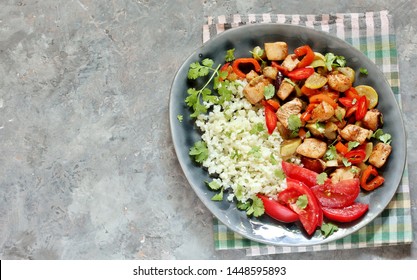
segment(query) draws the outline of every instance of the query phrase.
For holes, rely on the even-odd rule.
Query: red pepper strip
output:
[[[266,102],[274,108],[275,112],[280,108],[280,104],[277,100],[271,99],[267,100]]]
[[[314,68],[308,67],[304,67],[306,68],[298,68],[292,71],[287,74],[288,77],[293,80],[297,80],[297,81],[306,79],[314,73]]]
[[[318,94],[321,92],[317,89],[311,89],[307,87],[304,84],[301,88],[301,92],[308,97],[310,97],[314,95]]]
[[[234,61],[232,65],[233,70],[238,76],[242,78],[246,78],[246,74],[242,72],[239,68],[240,65],[243,64],[252,64],[256,72],[260,72],[261,71],[261,67],[259,63],[256,59],[252,58],[239,58],[235,60]]]
[[[336,109],[338,105],[337,104],[329,95],[325,94],[316,94],[318,95],[314,95],[309,98],[310,103],[321,103],[323,101],[327,102],[330,105],[335,109]]]
[[[357,109],[357,104],[355,104],[355,105],[347,109],[345,116],[347,118],[354,114],[355,113]]]
[[[343,155],[346,155],[344,154],[348,153],[348,148],[343,143],[339,142],[335,145],[335,147],[337,152],[338,152]]]
[[[300,117],[301,120],[306,122],[307,121],[311,119],[312,113],[311,113],[318,104],[312,103],[310,103],[307,107],[305,111]]]
[[[350,88],[346,91],[344,92],[345,96],[352,99],[352,100],[354,99],[359,100],[360,96],[356,89],[353,87]]]
[[[228,67],[230,66],[230,63],[226,63],[220,68],[219,72],[228,72],[229,75],[231,73],[228,71]],[[223,81],[223,78],[221,77],[218,79],[221,81]]]
[[[370,165],[365,169],[365,170],[362,175],[360,182],[363,189],[367,191],[371,191],[377,188],[382,185],[385,181],[383,177],[378,174],[378,172],[374,166]],[[370,180],[371,177],[375,177],[374,178]]]
[[[366,156],[366,152],[364,150],[358,149],[360,150],[357,149],[353,150],[352,150],[346,153],[344,156],[349,162],[353,164],[357,164],[363,162]]]
[[[355,113],[355,117],[357,121],[362,120],[365,116],[367,112],[368,106],[368,104],[366,96],[361,96],[357,103],[357,109]]]
[[[278,119],[274,109],[268,102],[265,101],[261,103],[264,105],[265,113],[265,118],[266,124],[268,131],[269,134],[272,134],[275,129],[276,128]]]
[[[279,70],[284,76],[288,76],[289,71],[288,70],[288,69],[280,65],[275,61],[272,61],[271,64],[271,66]]]
[[[349,108],[353,106],[354,106],[354,99],[353,99],[349,97],[341,97],[338,99],[341,104],[347,108]]]
[[[295,49],[294,52],[298,57],[304,56],[301,60],[297,65],[297,68],[303,68],[310,65],[314,60],[315,55],[314,54],[313,50],[308,45],[304,45]]]

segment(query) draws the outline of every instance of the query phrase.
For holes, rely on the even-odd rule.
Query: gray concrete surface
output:
[[[388,9],[393,16],[397,35],[404,119],[407,127],[413,222],[417,219],[417,192],[414,187],[417,177],[416,88],[417,32],[417,1],[380,1],[342,0],[299,1],[211,0],[187,1],[116,0],[110,1],[76,0],[0,0],[0,259],[246,259],[244,251],[214,251],[212,216],[192,191],[177,162],[169,131],[168,112],[169,91],[176,70],[190,53],[201,44],[204,16],[240,13],[299,13],[359,12]],[[365,249],[265,256],[260,259],[417,259],[417,242],[410,245]]]

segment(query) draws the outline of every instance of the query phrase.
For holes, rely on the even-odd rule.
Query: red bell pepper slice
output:
[[[297,81],[306,79],[314,73],[314,68],[309,67],[305,67],[303,68],[298,68],[288,73],[287,75],[290,79],[295,80]]]
[[[361,182],[360,180],[361,186],[362,188],[367,191],[371,191],[379,187],[383,184],[385,180],[382,176],[378,174],[378,172],[374,166],[370,165],[364,170],[364,171],[361,177]]]
[[[263,202],[265,213],[272,218],[278,221],[286,223],[291,223],[299,220],[299,218],[298,214],[286,206],[282,204],[275,200],[271,199],[270,198],[266,196],[261,194],[257,194],[257,195]]]
[[[320,93],[320,90],[316,89],[311,89],[307,87],[304,85],[303,85],[300,90],[301,90],[301,94],[302,93],[308,97],[311,97],[312,96]]]
[[[359,100],[360,98],[360,96],[356,89],[353,87],[350,88],[346,91],[344,92],[345,96],[353,100],[354,99]]]
[[[320,103],[323,101],[327,102],[330,105],[335,109],[336,109],[338,105],[337,104],[333,98],[327,94],[322,93],[320,94],[314,95],[309,98],[309,102],[312,103]]]
[[[276,113],[275,114],[276,111],[273,106],[270,105],[267,101],[263,100],[262,104],[263,104],[265,112],[265,118],[267,129],[269,134],[272,134],[275,129],[276,128],[278,119]]]
[[[235,60],[234,61],[232,64],[233,71],[241,78],[246,78],[246,74],[240,70],[241,63],[242,64],[251,64],[256,72],[260,72],[261,71],[261,67],[259,63],[256,59],[252,58],[239,58]]]
[[[349,108],[353,106],[354,106],[355,102],[354,104],[354,99],[347,97],[341,97],[340,96],[339,101],[344,107]]]
[[[282,169],[286,177],[294,179],[300,181],[310,187],[317,185],[317,179],[318,173],[295,164],[284,161],[282,161]]]
[[[324,216],[330,220],[340,222],[351,222],[356,220],[363,216],[368,210],[369,207],[368,204],[359,203],[355,203],[351,205],[346,207],[340,208],[336,208],[322,207],[322,209]]]
[[[346,179],[334,184],[330,181],[326,181],[324,184],[320,185],[313,186],[311,189],[317,198],[320,203],[323,207],[339,208],[349,206],[353,204],[355,200],[358,196],[360,192],[360,188],[359,179]]]
[[[348,147],[342,143],[340,142],[338,142],[335,146],[337,152],[338,152],[343,155],[345,155],[348,151]]]
[[[365,150],[360,149],[356,149],[350,151],[343,155],[350,163],[354,164],[358,164],[364,161],[366,154]]]
[[[355,113],[355,117],[357,121],[362,120],[365,116],[367,112],[368,106],[368,104],[366,96],[361,96],[357,103],[357,109]]]
[[[294,52],[297,56],[297,57],[301,57],[304,56],[301,60],[297,65],[297,68],[303,68],[310,65],[314,60],[315,55],[314,54],[313,50],[307,45],[303,45],[305,46],[301,46],[295,49]]]
[[[298,199],[299,195],[297,198],[293,198],[286,202],[289,207],[295,212],[299,215],[300,222],[301,222],[306,232],[311,236],[319,225],[320,227],[322,223],[322,216],[323,214],[320,206],[314,194],[310,188],[302,182],[289,178],[287,178],[287,189],[292,190],[295,195],[298,191],[298,194],[305,195],[307,198],[308,203],[304,209],[299,208],[296,203],[292,202],[297,199]]]

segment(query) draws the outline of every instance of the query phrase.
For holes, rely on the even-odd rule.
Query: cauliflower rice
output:
[[[283,140],[276,129],[270,136],[267,132],[263,106],[255,106],[248,102],[243,93],[243,89],[246,83],[245,81],[238,81],[230,87],[234,95],[231,100],[225,102],[222,106],[206,103],[207,108],[213,106],[212,110],[207,114],[202,114],[197,117],[196,124],[202,132],[202,140],[206,142],[209,154],[207,159],[202,164],[215,179],[225,190],[229,190],[228,200],[232,200],[235,196],[239,201],[244,202],[253,197],[259,192],[273,197],[282,190],[286,188],[286,182],[282,178],[280,147]]]

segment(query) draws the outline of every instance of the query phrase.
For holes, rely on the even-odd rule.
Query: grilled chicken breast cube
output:
[[[363,125],[367,128],[373,130],[371,131],[375,131],[382,125],[383,121],[383,116],[381,112],[377,109],[370,109],[372,110],[368,110],[365,116],[362,120]]]
[[[371,154],[368,160],[371,164],[377,168],[379,168],[383,166],[384,165],[392,150],[392,148],[389,144],[385,144],[385,143],[380,142],[375,145]]]
[[[249,80],[249,82],[253,80],[253,79],[258,77],[259,75],[256,71],[252,70],[250,72],[246,74],[246,78],[248,82]]]
[[[292,54],[291,54],[287,56],[282,63],[281,66],[285,67],[288,71],[293,71],[296,67],[300,61],[298,59],[296,55]]]
[[[270,66],[266,66],[265,68],[264,66],[263,72],[262,72],[265,77],[273,80],[276,80],[278,73],[278,69],[274,67]]]
[[[362,144],[368,139],[372,136],[372,131],[361,127],[357,125],[349,124],[348,123],[340,132],[340,136],[347,141],[356,141]]]
[[[291,94],[295,87],[294,86],[294,85],[284,80],[281,84],[277,92],[277,96],[282,100],[284,100]]]
[[[262,75],[252,79],[249,84],[247,84],[243,90],[244,95],[251,104],[255,104],[261,101],[264,97],[264,90],[267,85],[271,82]]]
[[[359,167],[355,166],[351,165],[353,166],[338,168],[332,173],[330,175],[332,183],[336,184],[337,183],[343,180],[358,178],[359,178],[360,174],[361,171]]]
[[[312,121],[316,122],[317,121],[321,122],[329,120],[335,113],[335,111],[333,107],[328,103],[324,101],[323,101],[313,109],[311,117]]]
[[[303,105],[301,100],[298,98],[294,98],[294,99],[286,103],[279,108],[276,113],[278,119],[283,125],[287,130],[288,128],[288,118],[292,115],[296,115],[300,114]]]
[[[287,57],[288,53],[288,46],[286,42],[274,42],[270,43],[265,43],[264,46],[265,52],[268,60],[274,60],[276,61],[283,60]]]
[[[323,141],[313,138],[306,138],[303,142],[303,143],[298,146],[296,150],[297,153],[301,155],[306,157],[318,159],[323,157],[323,156],[327,150],[327,144]]]
[[[341,73],[337,72],[331,72],[327,77],[329,86],[333,89],[340,92],[343,92],[347,90],[352,86],[352,82],[350,78],[347,76]]]

